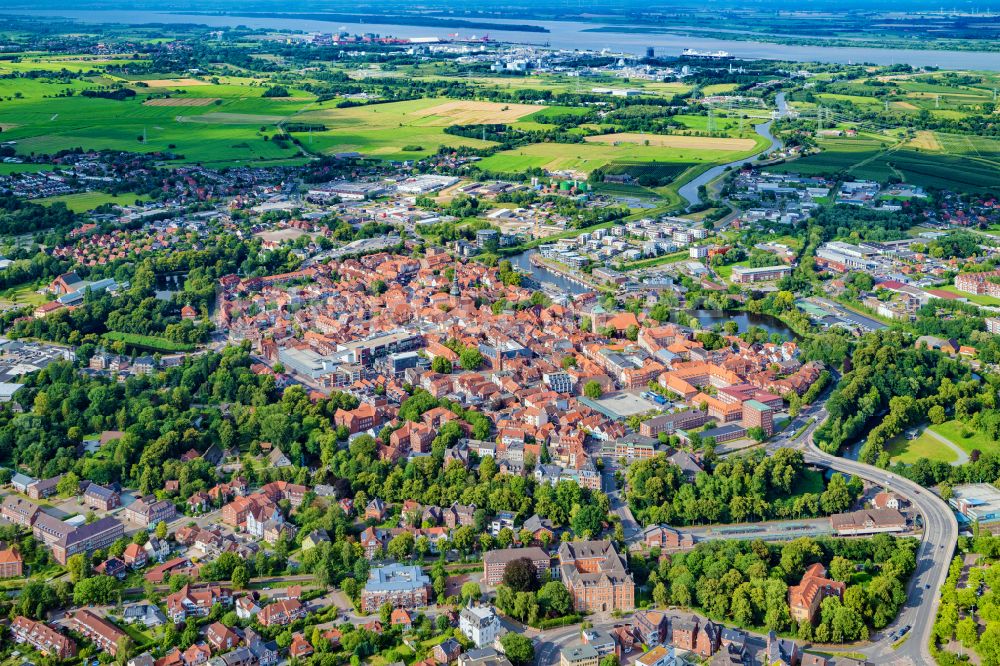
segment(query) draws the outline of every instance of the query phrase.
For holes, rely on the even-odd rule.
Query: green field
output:
[[[977,305],[996,306],[1000,306],[1000,298],[993,297],[988,295],[978,295],[965,292],[959,290],[952,285],[946,285],[937,288],[940,290],[955,294],[960,297],[964,298]]]
[[[117,195],[101,192],[83,192],[37,199],[35,203],[46,205],[57,203],[63,203],[71,210],[75,212],[87,212],[105,204],[132,205],[137,201],[146,201],[150,198],[146,195],[125,194]]]
[[[962,424],[955,419],[941,424],[929,426],[933,431],[949,440],[967,453],[977,450],[986,453],[1000,451],[1000,443],[989,438],[981,432],[964,429]],[[968,437],[962,436],[969,433]]]
[[[486,170],[501,172],[517,172],[535,168],[542,168],[550,171],[569,170],[587,173],[613,163],[634,163],[655,165],[681,165],[721,163],[745,158],[764,146],[759,141],[754,149],[747,151],[733,151],[713,149],[681,148],[643,145],[624,143],[616,145],[601,143],[563,144],[534,144],[495,154],[479,162],[480,167]]]
[[[892,463],[901,462],[905,464],[912,464],[924,458],[929,460],[950,463],[957,461],[958,457],[956,453],[926,432],[922,432],[916,439],[908,440],[902,434],[891,439],[886,448],[891,457]]]
[[[262,98],[263,88],[248,81],[200,85],[182,85],[165,88],[131,86],[138,95],[123,101],[80,96],[82,91],[101,87],[85,79],[0,79],[0,136],[6,141],[16,141],[16,149],[22,154],[48,154],[71,148],[102,149],[142,152],[170,152],[186,161],[215,166],[233,165],[255,160],[279,160],[299,157],[301,150],[294,145],[266,140],[279,131],[276,125],[313,103],[311,94],[292,91],[294,98]],[[172,97],[165,102],[159,97],[169,93]]]
[[[428,110],[459,103],[440,98],[425,98],[418,100],[344,108],[321,104],[297,117],[297,121],[324,124],[327,131],[297,134],[298,138],[311,151],[324,153],[357,151],[366,155],[386,159],[412,159],[432,154],[442,146],[459,146],[482,147],[491,146],[492,142],[444,134],[444,128],[457,122],[458,118],[471,120],[468,125],[495,121],[503,105],[498,104],[493,112],[485,109],[478,113],[474,112],[473,105],[482,105],[487,103],[469,102],[469,113],[449,117],[435,114],[428,114]],[[403,151],[406,146],[420,146],[422,151]],[[533,108],[524,112],[520,118],[530,117],[537,109]]]
[[[857,137],[818,138],[817,143],[822,152],[768,168],[782,172],[795,172],[807,175],[834,175],[846,172],[850,177],[883,181],[894,174],[907,183],[962,192],[996,192],[1000,187],[1000,141],[987,137],[951,135],[934,132],[932,137],[906,142],[898,142],[895,137],[861,134]]]
[[[111,342],[122,341],[130,348],[141,351],[167,353],[173,353],[193,350],[196,346],[189,344],[176,342],[159,336],[150,336],[112,331],[104,334],[103,338]]]

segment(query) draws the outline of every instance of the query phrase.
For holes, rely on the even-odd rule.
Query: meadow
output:
[[[137,95],[123,101],[81,96],[80,92],[97,87],[91,81],[76,79],[62,79],[55,75],[50,79],[0,79],[0,116],[3,120],[2,140],[15,142],[20,154],[49,154],[72,148],[123,150],[139,152],[168,152],[181,157],[181,161],[216,166],[235,165],[259,160],[280,161],[300,157],[301,151],[295,145],[270,140],[279,130],[277,126],[311,104],[313,98],[305,93],[293,91],[293,98],[262,98],[263,89],[251,80],[228,80],[215,84],[205,81],[195,85],[170,79],[153,83],[178,83],[176,87],[144,87],[131,84]],[[99,85],[111,83],[110,78]]]
[[[490,147],[493,142],[450,135],[444,132],[444,128],[456,124],[512,123],[524,118],[535,117],[547,108],[539,105],[513,104],[473,101],[456,101],[439,98],[424,98],[417,100],[343,108],[338,108],[332,104],[320,104],[296,117],[296,122],[323,124],[327,130],[297,134],[298,138],[308,149],[318,152],[344,152],[355,151],[383,159],[412,159],[435,152],[442,146]],[[419,146],[419,151],[405,150]]]
[[[605,166],[622,163],[655,165],[661,163],[684,165],[721,163],[737,160],[752,154],[764,146],[763,140],[730,140],[742,142],[728,149],[719,147],[717,142],[728,140],[721,139],[690,137],[658,137],[650,135],[651,145],[630,142],[612,143],[552,144],[534,144],[498,153],[482,160],[479,164],[484,169],[501,172],[521,171],[533,168],[541,168],[553,171],[574,171],[586,173]],[[658,139],[693,139],[687,147],[652,144]]]
[[[140,201],[145,201],[150,198],[145,195],[138,196],[134,194],[123,194],[116,196],[109,193],[97,191],[93,192],[83,192],[37,199],[33,201],[38,204],[49,205],[56,203],[63,203],[71,210],[78,213],[90,211],[104,204],[132,205]]]

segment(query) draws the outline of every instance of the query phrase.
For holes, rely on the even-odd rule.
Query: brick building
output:
[[[574,608],[578,611],[597,612],[609,612],[614,610],[629,611],[634,610],[634,582],[628,571],[625,559],[619,555],[609,540],[593,541],[565,542],[559,547],[560,575],[573,599]]]
[[[537,547],[528,547],[526,548],[511,548],[489,551],[483,557],[484,579],[487,585],[495,586],[502,582],[507,565],[514,560],[527,558],[536,568],[539,579],[551,568],[551,559],[545,551]]]

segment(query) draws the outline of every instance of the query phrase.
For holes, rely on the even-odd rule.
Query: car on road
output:
[[[899,637],[901,638],[907,634],[911,628],[910,624],[903,627],[903,628],[899,630]]]

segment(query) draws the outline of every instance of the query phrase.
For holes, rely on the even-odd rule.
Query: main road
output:
[[[870,483],[890,488],[898,494],[906,498],[923,519],[923,536],[917,551],[917,565],[907,588],[907,597],[895,621],[874,637],[867,647],[852,652],[862,651],[872,664],[935,664],[929,648],[932,631],[940,599],[939,594],[946,580],[950,563],[957,543],[958,525],[954,514],[944,501],[930,491],[906,478],[867,464],[825,453],[816,446],[813,440],[814,430],[828,417],[823,400],[802,416],[815,419],[800,433],[784,438],[780,436],[776,439],[775,444],[802,449],[807,462],[861,478]],[[911,630],[905,642],[897,648],[893,647],[894,640],[891,636],[900,629],[908,626]]]

